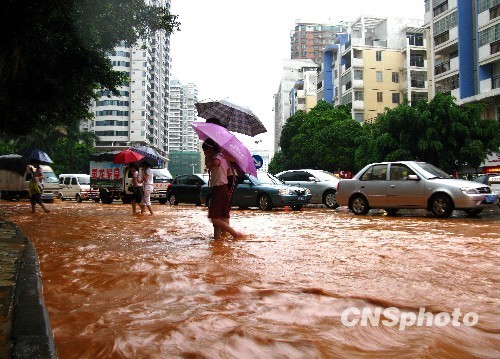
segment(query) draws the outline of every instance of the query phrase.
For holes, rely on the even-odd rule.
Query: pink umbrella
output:
[[[231,133],[225,128],[216,124],[201,122],[192,122],[191,124],[201,140],[212,139],[219,147],[223,155],[232,157],[241,170],[256,177],[257,175],[255,164],[251,154],[247,148]]]

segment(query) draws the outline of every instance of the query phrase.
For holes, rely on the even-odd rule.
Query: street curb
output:
[[[16,225],[11,222],[1,222],[0,231],[7,232],[8,236],[2,236],[3,241],[14,245],[12,253],[6,253],[12,257],[16,257],[13,269],[13,281],[14,291],[7,321],[11,320],[11,327],[7,329],[7,335],[10,331],[11,353],[11,358],[29,359],[40,358],[57,358],[57,354],[49,317],[43,298],[43,290],[40,275],[38,256],[35,247]]]

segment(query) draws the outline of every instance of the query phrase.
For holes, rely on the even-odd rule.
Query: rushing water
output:
[[[307,208],[300,211],[274,210],[270,212],[233,210],[231,222],[235,228],[249,234],[245,240],[211,240],[212,229],[203,207],[154,205],[155,215],[132,215],[130,205],[58,202],[50,206],[51,214],[29,213],[29,204],[0,202],[0,208],[34,243],[39,255],[45,300],[60,358],[162,358],[179,357],[202,358],[416,358],[500,358],[500,278],[499,273],[500,209],[476,218],[457,216],[444,220],[435,219],[420,211],[396,217],[374,214],[358,217],[349,213],[321,208]],[[382,312],[387,325],[342,324],[342,315],[350,307],[349,321],[361,318],[352,307],[372,313]],[[401,323],[418,315],[423,308],[432,321],[407,326],[401,331]],[[458,308],[461,316],[441,327],[438,318],[452,314]],[[464,318],[469,313],[478,313],[478,323],[469,327],[471,316]]]

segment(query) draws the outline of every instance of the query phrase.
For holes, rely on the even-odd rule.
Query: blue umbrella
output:
[[[161,155],[154,149],[150,147],[146,146],[142,146],[138,147],[134,147],[130,148],[131,150],[135,152],[156,160],[161,161],[166,160],[164,159],[166,158]]]
[[[53,163],[53,162],[48,155],[48,154],[43,151],[39,149],[33,148],[28,148],[21,150],[18,154],[25,158],[26,158],[31,161],[34,160],[38,161],[41,163]]]

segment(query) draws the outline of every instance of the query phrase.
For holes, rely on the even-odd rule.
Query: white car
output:
[[[379,208],[384,209],[391,215],[395,214],[399,209],[426,209],[432,212],[435,217],[444,218],[449,217],[454,209],[463,210],[470,215],[478,215],[484,208],[493,206],[499,201],[489,185],[458,179],[452,179],[447,173],[432,165],[424,162],[406,161],[399,162],[390,162],[374,163],[366,166],[351,179],[344,179],[340,180],[336,197],[339,204],[348,207],[355,215],[364,215],[372,208]]]
[[[290,185],[307,188],[310,190],[312,195],[311,204],[323,204],[327,207],[333,209],[339,207],[336,198],[337,186],[339,182],[339,179],[329,172],[321,170],[307,169],[302,169],[298,170],[289,170],[278,173],[276,177],[283,181],[285,184]]]

